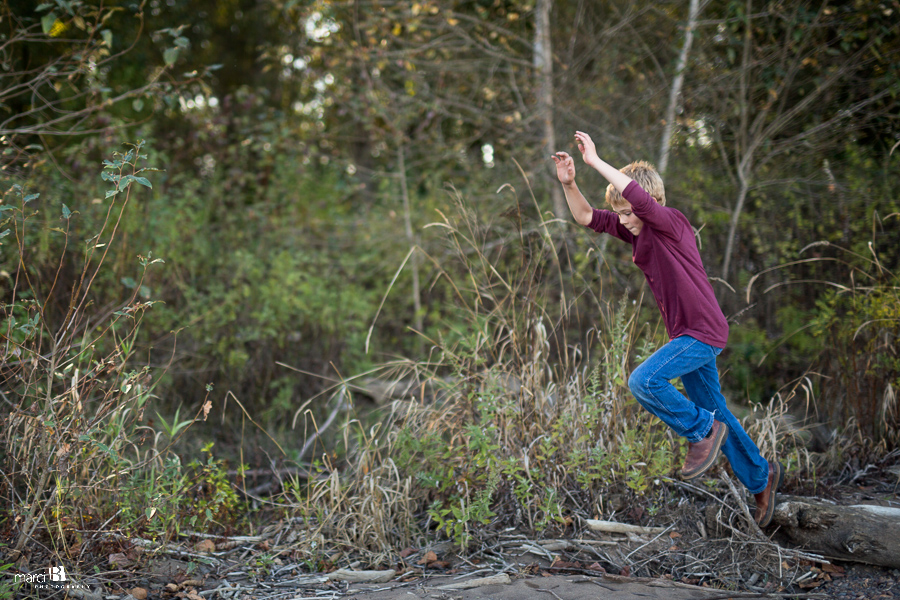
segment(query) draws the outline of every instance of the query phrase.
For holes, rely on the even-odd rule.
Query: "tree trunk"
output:
[[[418,244],[411,225],[411,212],[405,162],[405,150],[402,140],[398,144],[398,165],[404,213],[404,223],[406,236],[412,248]],[[412,270],[412,297],[414,308],[414,324],[416,331],[421,333],[423,329],[423,321],[420,288],[418,255],[414,252],[412,258],[411,266]]]
[[[887,507],[866,505],[843,506],[828,504],[814,499],[788,498],[777,505],[772,521],[779,526],[779,532],[786,536],[792,544],[830,558],[864,563],[900,569],[900,509]]]
[[[550,13],[552,6],[552,0],[537,0],[533,60],[537,78],[538,98],[538,113],[542,128],[542,136],[543,160],[547,161],[549,155],[556,151],[556,144],[553,123],[553,71],[552,50],[550,28]],[[557,218],[565,219],[568,215],[568,208],[560,187],[556,182],[555,167],[547,169],[553,174],[548,174],[549,184],[554,213]],[[554,165],[551,161],[547,165]]]
[[[739,172],[740,188],[736,204],[732,212],[724,255],[722,270],[722,279],[727,281],[731,265],[731,259],[741,213],[748,193],[749,187],[746,177],[742,172]]]
[[[666,116],[664,130],[657,169],[661,176],[665,174],[669,157],[671,138],[684,79],[684,74],[696,24],[699,12],[699,0],[690,0],[688,21],[686,27],[684,44],[681,50],[676,67],[676,73],[672,84]]]

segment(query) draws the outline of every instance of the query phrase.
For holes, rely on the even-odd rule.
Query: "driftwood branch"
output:
[[[343,581],[353,583],[381,583],[388,582],[396,576],[397,571],[393,570],[362,570],[358,571],[347,569],[340,569],[327,574],[327,579],[331,581]]]
[[[587,525],[592,531],[608,533],[637,534],[648,534],[655,535],[663,532],[667,529],[660,527],[647,527],[627,524],[610,521],[595,520],[587,519]]]
[[[464,581],[459,583],[445,585],[435,588],[441,590],[454,590],[471,589],[491,585],[497,585],[508,584],[512,581],[507,573],[501,573],[496,575]]]

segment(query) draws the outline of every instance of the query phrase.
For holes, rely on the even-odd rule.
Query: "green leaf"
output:
[[[62,206],[62,216],[63,218],[68,220],[70,218],[72,213],[70,209],[64,204]]]
[[[103,39],[107,47],[110,48],[112,47],[113,35],[112,31],[108,29],[105,29],[100,32]]]
[[[185,37],[182,36],[175,39],[174,42],[177,47],[187,49],[189,45],[189,40]]]
[[[106,194],[105,198],[108,199],[113,196],[117,195],[120,192],[117,190],[110,190],[106,192]]]
[[[55,12],[51,12],[41,17],[41,23],[42,29],[44,34],[48,34],[52,30],[53,26],[57,19]]]
[[[164,51],[163,57],[166,65],[169,66],[173,65],[176,61],[178,57],[179,53],[179,48],[175,47],[168,49]]]
[[[23,202],[27,203],[40,197],[40,193],[36,193],[34,194],[30,194],[24,197]]]
[[[139,112],[143,109],[144,103],[143,99],[138,98],[132,101],[132,107],[135,112]]]
[[[152,186],[150,182],[147,178],[137,176],[133,176],[133,180],[138,183],[144,186],[152,189]]]

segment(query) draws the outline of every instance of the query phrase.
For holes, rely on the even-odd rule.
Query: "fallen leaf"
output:
[[[135,600],[146,600],[149,592],[145,589],[140,587],[136,587],[129,590],[129,594],[135,598]]]
[[[428,564],[437,560],[437,555],[432,551],[428,551],[418,562],[418,564],[428,565]]]
[[[133,563],[129,560],[124,553],[113,553],[108,558],[108,562],[111,566],[121,568],[127,567]]]
[[[179,590],[179,586],[177,584],[173,583],[169,583],[165,585],[165,589],[167,592],[174,593],[178,591]]]
[[[209,413],[212,407],[212,404],[210,400],[208,400],[203,404],[202,408],[203,414],[203,420],[206,421]]]
[[[437,569],[445,569],[449,568],[450,564],[449,562],[436,560],[431,562],[426,565],[430,568]]]
[[[414,554],[417,550],[414,548],[410,547],[403,550],[399,553],[399,557],[402,558],[406,558],[412,554]]]
[[[195,551],[202,553],[213,553],[216,549],[216,545],[212,540],[208,539],[204,539],[197,543],[194,547]]]
[[[620,575],[627,577],[630,577],[630,567],[629,565],[625,565],[620,571]]]
[[[842,566],[831,564],[822,564],[822,570],[827,573],[836,574],[844,574],[845,570]]]
[[[817,580],[809,580],[801,582],[798,585],[800,588],[807,589],[815,588],[821,586],[824,582],[821,580],[815,579]]]
[[[568,562],[557,558],[550,566],[550,570],[562,570],[581,569],[582,567],[581,563],[577,562]]]
[[[597,562],[596,562],[586,567],[587,570],[596,571],[604,573],[606,573],[606,571],[604,567]]]
[[[669,537],[673,539],[682,537],[682,536],[679,532],[675,531],[674,531],[669,534]]]

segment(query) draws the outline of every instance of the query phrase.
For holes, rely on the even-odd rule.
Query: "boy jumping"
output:
[[[757,447],[728,408],[720,389],[716,358],[726,345],[729,327],[714,295],[698,251],[693,230],[687,218],[679,211],[667,206],[662,178],[650,164],[639,161],[617,170],[599,158],[590,135],[577,131],[575,137],[584,161],[608,180],[606,199],[612,210],[593,209],[575,184],[574,159],[563,151],[553,156],[569,207],[576,221],[598,232],[604,232],[632,245],[632,261],[642,270],[662,314],[670,341],[634,370],[629,379],[629,387],[640,404],[689,441],[689,450],[681,472],[684,479],[695,479],[712,467],[721,450],[729,461],[735,475],[756,498],[755,521],[763,528],[771,522],[776,502],[776,492],[783,479],[783,468],[778,462],[765,460]],[[680,377],[688,397],[680,393],[669,381]]]

